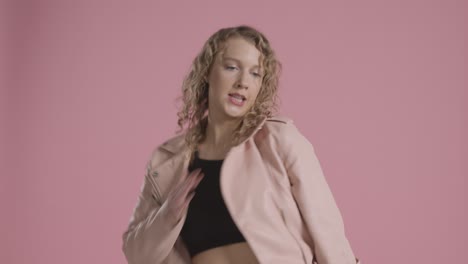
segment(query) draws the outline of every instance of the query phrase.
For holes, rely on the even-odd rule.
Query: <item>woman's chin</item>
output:
[[[244,107],[240,107],[234,106],[236,107],[231,106],[227,106],[224,110],[226,116],[230,118],[239,118],[245,115]]]
[[[237,111],[233,112],[235,111],[225,111],[225,115],[227,119],[237,119],[241,118],[244,114],[243,112]]]

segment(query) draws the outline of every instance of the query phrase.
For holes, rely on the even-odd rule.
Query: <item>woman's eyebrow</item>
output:
[[[242,62],[238,59],[231,57],[223,56],[223,58],[222,56],[223,60],[233,60],[239,63],[240,63]],[[259,65],[253,65],[253,68],[260,68]]]

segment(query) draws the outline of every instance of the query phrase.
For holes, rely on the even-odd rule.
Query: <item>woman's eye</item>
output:
[[[227,66],[224,68],[231,70],[236,69],[236,67],[232,66]]]
[[[257,77],[261,77],[261,74],[257,73],[254,72],[253,74]]]

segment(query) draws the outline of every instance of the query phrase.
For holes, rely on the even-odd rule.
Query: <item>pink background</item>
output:
[[[7,36],[0,41],[3,62],[8,62],[0,96],[1,112],[1,186],[0,263],[126,263],[121,250],[121,234],[125,230],[137,198],[147,160],[152,149],[174,133],[176,126],[176,102],[182,79],[203,43],[217,28],[245,23],[256,27],[267,35],[284,66],[281,82],[282,114],[289,116],[314,145],[345,221],[348,237],[355,253],[365,264],[414,263],[464,263],[468,242],[466,180],[468,174],[467,61],[468,6],[465,1],[307,1],[270,4],[274,1],[211,1],[164,4],[156,1],[43,1],[11,0],[3,10]]]

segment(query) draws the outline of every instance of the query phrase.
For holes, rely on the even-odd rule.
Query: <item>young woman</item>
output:
[[[299,131],[290,119],[274,115],[281,64],[277,60],[269,42],[263,34],[248,25],[221,29],[211,36],[193,62],[192,69],[183,82],[183,107],[179,113],[178,124],[183,131],[154,149],[148,162],[147,170],[138,200],[127,230],[123,233],[123,251],[130,264],[159,263],[229,264],[234,263],[289,263],[350,264],[360,263],[353,253],[345,234],[342,217],[323,174],[312,145]]]

